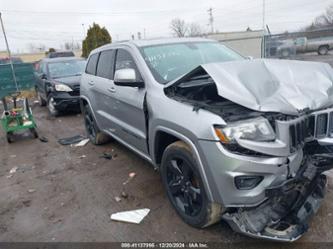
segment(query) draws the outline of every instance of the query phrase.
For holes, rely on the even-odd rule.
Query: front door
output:
[[[108,91],[108,94],[112,100],[113,106],[110,106],[111,114],[115,126],[114,135],[141,152],[148,155],[146,127],[146,122],[144,110],[144,102],[146,90],[145,88],[130,87],[113,85],[112,91]],[[135,61],[129,51],[122,49],[118,49],[116,55],[115,70],[130,68],[135,69],[138,81],[143,79],[142,78]]]

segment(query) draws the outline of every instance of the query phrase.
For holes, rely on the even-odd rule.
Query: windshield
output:
[[[85,61],[83,60],[68,60],[70,61],[65,61],[49,63],[48,65],[49,73],[52,79],[53,78],[60,78],[65,77],[76,76],[81,75],[84,70],[85,66]]]
[[[202,42],[192,43],[181,43],[152,46],[143,47],[142,52],[143,56],[156,80],[160,83],[165,84],[191,71],[200,65],[215,62],[219,62],[245,59],[241,55],[221,44],[217,42]]]

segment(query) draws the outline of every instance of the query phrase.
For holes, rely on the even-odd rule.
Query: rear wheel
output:
[[[34,137],[34,138],[38,138],[39,136],[36,128],[30,128],[30,131]]]
[[[83,109],[84,121],[87,134],[92,144],[99,145],[107,143],[110,139],[110,137],[101,131],[100,130],[97,125],[94,118],[92,113],[88,105],[85,105]]]
[[[320,55],[327,55],[329,50],[328,46],[321,46],[320,48],[319,46],[318,53]]]
[[[215,223],[221,219],[222,208],[219,204],[210,202],[207,197],[200,174],[198,170],[197,163],[194,155],[190,148],[182,141],[178,141],[168,146],[165,151],[162,158],[161,173],[162,179],[169,199],[179,215],[185,222],[194,227],[202,228]]]
[[[55,105],[55,101],[52,95],[51,94],[48,98],[47,104],[48,110],[50,114],[50,115],[55,117],[59,115],[59,111],[57,109],[56,111]]]
[[[6,135],[7,141],[8,143],[12,143],[14,141],[13,138],[13,133],[12,132],[8,132]]]
[[[283,49],[281,54],[283,58],[289,57],[290,55],[290,51],[287,49],[284,50]]]

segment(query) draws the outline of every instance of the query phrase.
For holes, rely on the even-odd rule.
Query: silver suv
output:
[[[151,163],[159,171],[168,196],[174,208],[185,222],[195,227],[203,228],[222,219],[228,222],[233,229],[249,236],[284,241],[295,241],[307,230],[308,221],[318,209],[325,193],[326,177],[323,172],[332,168],[333,162],[330,146],[333,142],[333,70],[326,64],[295,61],[271,60],[248,60],[220,43],[204,39],[167,39],[147,41],[143,40],[106,45],[91,52],[81,83],[81,106],[84,114],[86,129],[92,143],[103,144],[111,137],[119,141]]]

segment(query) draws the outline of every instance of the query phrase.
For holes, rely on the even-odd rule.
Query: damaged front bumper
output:
[[[269,239],[269,240],[286,241],[292,242],[298,239],[307,231],[309,219],[317,212],[324,197],[326,185],[326,177],[323,172],[333,168],[333,158],[332,154],[318,154],[307,157],[303,162],[302,166],[295,177],[285,181],[280,185],[271,187],[266,189],[265,194],[268,200],[255,207],[248,208],[242,207],[229,209],[223,216],[223,217],[235,231],[239,232],[251,237]]]

